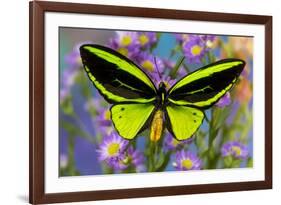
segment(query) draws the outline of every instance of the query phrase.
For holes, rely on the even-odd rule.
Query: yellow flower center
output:
[[[232,149],[232,151],[234,151],[236,156],[240,156],[242,152],[241,148],[237,146],[233,146]]]
[[[121,41],[121,45],[123,46],[127,46],[131,44],[132,40],[133,39],[129,36],[127,35],[123,37]]]
[[[142,46],[143,46],[149,42],[149,38],[144,34],[143,34],[139,36],[139,41]]]
[[[154,70],[154,66],[152,62],[148,60],[145,60],[142,64],[141,66],[145,69],[151,72],[155,71]]]
[[[111,118],[111,114],[109,110],[105,111],[107,112],[104,112],[104,119],[106,120],[110,120]]]
[[[119,144],[117,143],[111,143],[108,147],[108,154],[111,156],[113,156],[117,154],[119,150]]]
[[[191,169],[193,165],[193,164],[192,160],[188,159],[186,159],[182,161],[182,166],[186,168],[187,169]]]
[[[200,55],[201,51],[202,51],[202,47],[198,45],[194,45],[193,47],[192,45],[191,51],[192,55],[196,56]]]
[[[116,50],[118,51],[118,52],[123,55],[128,56],[128,49],[122,47]]]

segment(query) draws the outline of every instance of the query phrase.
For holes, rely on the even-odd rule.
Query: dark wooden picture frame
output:
[[[124,7],[84,4],[33,1],[29,4],[30,13],[30,32],[29,36],[30,48],[30,88],[29,86],[30,96],[29,112],[30,120],[30,139],[29,158],[30,162],[29,171],[29,197],[30,203],[36,204],[41,203],[69,202],[77,201],[98,200],[142,197],[147,197],[188,194],[249,190],[262,189],[268,189],[272,188],[272,17],[268,16],[216,13],[210,12],[188,11],[146,8]],[[265,80],[265,131],[264,135],[265,139],[265,181],[260,181],[241,182],[212,184],[159,187],[130,189],[108,190],[80,192],[45,194],[44,167],[44,160],[45,150],[44,146],[45,116],[44,111],[45,101],[44,48],[44,16],[46,12],[60,12],[84,14],[93,14],[119,16],[133,17],[192,20],[215,22],[240,23],[256,24],[265,26],[265,66],[264,76]]]

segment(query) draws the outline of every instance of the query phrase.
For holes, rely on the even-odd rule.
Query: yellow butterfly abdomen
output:
[[[163,130],[163,111],[161,110],[157,110],[154,115],[153,118],[151,125],[150,138],[151,141],[157,142],[160,138],[162,134]]]

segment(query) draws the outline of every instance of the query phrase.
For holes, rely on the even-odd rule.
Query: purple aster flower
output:
[[[86,101],[84,108],[87,112],[91,114],[92,118],[93,125],[95,129],[100,131],[100,133],[102,136],[106,136],[110,134],[114,129],[114,128],[112,125],[111,117],[111,113],[108,105],[106,102],[106,101],[99,97],[95,97]]]
[[[80,58],[80,53],[79,49],[81,45],[86,44],[91,42],[82,42],[76,45],[75,45],[71,52],[66,55],[65,56],[65,63],[68,64],[68,67],[63,70],[62,73],[62,80],[60,94],[60,98],[61,102],[68,96],[71,90],[71,88],[74,84],[79,71],[79,69],[82,65],[81,56]]]
[[[67,88],[61,88],[60,91],[60,99],[59,100],[61,105],[63,102],[64,102],[69,95],[70,94],[70,90]]]
[[[189,34],[181,33],[176,33],[175,36],[176,40],[181,43],[186,42],[190,40],[190,35]]]
[[[216,36],[214,35],[201,35],[202,40],[204,41],[207,49],[209,49],[213,47],[213,43],[216,38]]]
[[[87,42],[81,42],[77,44],[73,47],[72,51],[65,56],[65,62],[69,65],[67,66],[74,67],[77,69],[82,66],[82,63],[79,48],[80,50],[80,46],[84,44],[88,44],[92,43],[89,41],[85,41]]]
[[[111,120],[111,113],[109,108],[107,107],[106,107],[98,106],[100,107],[96,107],[97,115],[97,116],[93,118],[94,125],[98,127],[95,128],[101,132],[99,133],[103,136],[107,136],[108,135],[114,131],[114,127]]]
[[[66,64],[68,64],[68,67],[63,70],[62,73],[62,77],[60,95],[60,101],[63,102],[63,101],[69,94],[71,90],[71,88],[74,84],[77,76],[79,72],[79,69],[82,65],[81,56],[80,58],[80,53],[79,49],[81,45],[86,44],[91,42],[82,42],[76,45],[75,45],[71,52],[66,55],[64,61],[65,59]]]
[[[192,138],[185,140],[179,141],[173,137],[170,133],[167,133],[164,139],[164,150],[166,151],[170,151],[177,150],[183,148],[183,147],[185,144],[189,144],[192,143],[193,139],[194,138]]]
[[[125,47],[129,47],[137,44],[137,41],[138,37],[137,32],[123,31],[119,31],[115,33],[117,33],[117,41],[119,42],[120,46]]]
[[[181,150],[176,153],[176,162],[173,163],[173,166],[178,170],[200,170],[202,167],[202,161],[193,153],[189,151],[187,151]]]
[[[133,165],[135,167],[136,171],[137,172],[141,172],[145,171],[144,161],[144,157],[143,153],[135,149],[131,146],[127,149],[124,159],[120,162],[128,166]]]
[[[165,66],[162,59],[158,57],[152,55],[147,52],[142,52],[139,57],[137,61],[139,65],[145,72],[149,74],[153,73],[157,73],[157,67],[159,72],[159,73],[163,73],[164,71]],[[156,59],[156,63],[155,61]]]
[[[205,42],[209,40],[210,41],[214,41],[216,37],[215,35],[211,35],[207,34],[209,35],[200,35],[203,41],[204,39]]]
[[[132,164],[137,167],[138,166],[142,164],[143,164],[144,160],[144,156],[143,153],[139,152],[141,151],[135,150],[134,151],[133,147],[129,147],[128,151],[127,149],[127,154],[131,159]]]
[[[189,37],[182,40],[182,49],[184,54],[187,58],[190,63],[200,63],[201,59],[204,57],[205,53],[209,51],[213,46],[213,41],[215,40],[216,36],[214,35],[198,35],[190,34],[187,36]],[[180,38],[178,37],[176,36],[176,38]]]
[[[140,172],[145,171],[144,162],[144,154],[137,150],[135,150],[131,145],[128,149],[128,141],[123,139],[118,135],[116,133],[112,132],[111,134],[104,137],[102,142],[99,147],[98,151],[99,155],[99,160],[101,161],[105,161],[108,165],[109,166],[116,170],[123,170],[129,167],[129,166],[133,166],[136,170],[136,172]]]
[[[79,51],[77,51],[73,49],[73,51],[69,53],[65,56],[65,60],[66,64],[67,64],[71,67],[78,67],[80,66],[82,61],[81,60],[81,59]]]
[[[160,74],[160,75],[157,73],[154,72],[150,74],[150,76],[152,80],[156,86],[159,86],[162,81],[165,84],[166,88],[167,89],[168,89],[173,86],[176,82],[176,79],[172,79],[171,77],[166,75],[167,74]]]
[[[92,97],[94,98],[91,98],[87,100],[86,101],[84,105],[84,109],[87,111],[90,111],[91,109],[95,109],[101,106],[102,106],[102,98],[96,97]]]
[[[111,113],[109,109],[107,108],[101,107],[96,111],[98,111],[98,115],[97,119],[100,126],[110,126],[112,125],[111,120]]]
[[[167,90],[168,89],[170,88],[177,82],[176,79],[172,79],[170,76],[164,75],[160,78],[162,79],[159,79],[159,82],[163,82],[165,85]],[[158,84],[159,86],[159,83]]]
[[[139,32],[138,35],[138,41],[141,47],[142,48],[146,48],[144,49],[151,48],[157,41],[157,37],[155,32]]]
[[[200,63],[202,58],[203,58],[206,52],[206,46],[203,41],[202,41],[200,37],[195,38],[194,36],[193,38],[186,42],[184,42],[182,47],[184,55],[186,56],[188,61],[191,63]]]
[[[216,38],[216,36],[214,35],[204,35],[188,34],[175,34],[175,37],[178,42],[183,43],[196,40],[195,41],[199,42],[199,41],[205,44],[207,48],[211,48],[213,44],[213,42]]]
[[[237,141],[229,141],[223,145],[221,149],[221,153],[223,157],[232,156],[239,159],[246,159],[248,157],[249,151],[248,153],[248,148],[243,144]]]
[[[164,63],[162,59],[158,57],[156,57],[146,52],[142,52],[137,61],[138,65],[148,74],[156,85],[158,85],[160,81],[161,83],[162,77],[163,75],[164,77],[164,71],[165,67]]]
[[[222,108],[231,104],[231,97],[229,92],[227,92],[215,105],[218,107]]]
[[[67,88],[73,86],[75,82],[75,80],[78,74],[78,70],[74,68],[68,68],[64,69],[64,70],[62,74],[62,86]]]
[[[159,72],[155,72],[149,73],[155,84],[158,85],[162,82],[165,84],[167,89],[168,89],[174,85],[177,81],[177,80],[170,77],[169,75],[172,69],[174,69],[176,63],[175,62],[164,59],[163,60],[159,59],[161,60],[157,61],[157,67],[159,63],[161,65],[160,69],[159,68],[157,69],[161,71],[158,73]],[[181,78],[187,74],[187,73],[183,66],[179,66],[181,67],[178,69],[176,78],[178,79]]]
[[[99,146],[99,148],[97,151],[99,156],[98,157],[100,161],[104,161],[111,167],[115,169],[119,170],[123,169],[127,167],[124,163],[120,163],[125,157],[124,153],[128,145],[128,141],[123,139],[119,135],[114,132],[113,132],[109,135],[104,137],[102,142]]]
[[[138,42],[138,36],[136,32],[130,32],[118,31],[120,32],[116,32],[116,36],[115,37],[110,39],[108,45],[111,48],[117,51],[123,55],[133,60],[135,60],[138,56],[140,51],[140,46]]]
[[[62,75],[63,76],[62,79],[60,89],[60,102],[62,103],[70,93],[71,92],[71,88],[74,84],[77,76],[78,75],[78,71],[77,69],[73,67],[69,67],[69,68],[64,69]]]

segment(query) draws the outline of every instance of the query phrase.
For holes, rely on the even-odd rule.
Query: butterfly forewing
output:
[[[245,65],[244,61],[236,59],[225,59],[206,66],[188,75],[175,84],[168,92],[168,100],[172,103],[177,105],[190,106],[206,109],[210,107],[214,104],[228,91],[229,91],[237,80]]]
[[[147,75],[135,64],[130,60],[124,56],[113,50],[109,48],[97,45],[82,45],[80,49],[81,56],[84,67],[90,79],[98,90],[104,97],[109,103],[124,103],[128,102],[145,103],[154,101],[156,96],[156,89],[154,85]]]

